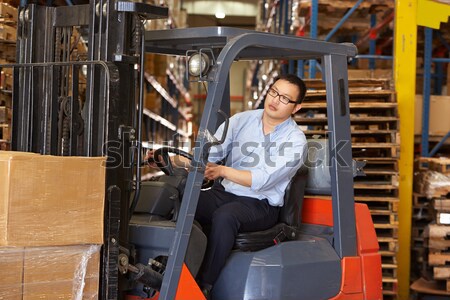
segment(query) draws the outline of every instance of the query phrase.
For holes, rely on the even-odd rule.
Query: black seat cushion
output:
[[[292,240],[296,238],[297,230],[301,223],[301,212],[307,178],[307,169],[304,165],[297,172],[291,180],[287,187],[284,198],[284,204],[279,213],[278,223],[273,227],[263,231],[251,232],[240,232],[236,238],[234,248],[244,251],[255,251],[263,249],[283,241],[286,240]]]
[[[278,223],[273,227],[263,231],[239,233],[235,241],[234,249],[238,249],[242,251],[257,251],[280,243],[286,240],[291,240],[295,239],[297,235],[297,231],[292,227],[282,223]]]

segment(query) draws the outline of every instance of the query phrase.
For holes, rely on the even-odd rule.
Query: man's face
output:
[[[290,117],[290,115],[296,112],[301,108],[301,104],[289,103],[285,104],[281,102],[279,96],[272,96],[268,93],[265,100],[264,110],[267,115],[271,118],[282,122]],[[295,85],[287,81],[283,80],[278,80],[272,85],[271,89],[275,90],[278,94],[287,98],[292,101],[296,101],[297,97],[298,97],[300,92],[299,88]]]

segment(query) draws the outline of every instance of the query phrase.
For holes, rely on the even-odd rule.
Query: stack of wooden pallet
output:
[[[17,9],[10,4],[4,2],[0,2],[0,64],[7,64],[15,61],[15,53],[17,20],[18,16]],[[11,129],[12,88],[12,68],[1,68],[0,75],[0,150],[6,150],[10,149]]]
[[[372,80],[363,79],[349,81],[350,113],[352,140],[353,158],[358,161],[366,161],[364,170],[367,176],[354,178],[355,200],[367,204],[371,212],[379,241],[383,264],[383,286],[385,297],[396,297],[397,283],[397,264],[395,255],[398,247],[398,217],[397,213],[398,201],[398,165],[399,145],[397,103],[395,98],[395,94],[390,88],[390,82],[386,80]],[[327,128],[326,105],[326,94],[323,83],[319,81],[306,81],[309,90],[301,110],[295,115],[295,119],[308,137],[319,135],[326,138]]]
[[[441,225],[436,224],[432,224],[427,227],[428,241],[428,264],[431,271],[432,269],[432,278],[438,282],[441,282],[442,288],[449,292],[450,292],[450,266],[448,265],[450,262],[450,242],[447,238],[450,233],[450,228],[449,224]],[[446,200],[450,202],[450,199]]]
[[[419,267],[413,268],[417,276],[422,276],[426,279],[436,281],[435,288],[437,294],[441,291],[443,295],[450,292],[450,242],[448,239],[450,232],[450,159],[446,158],[421,158],[416,168],[417,171],[414,180],[414,205],[415,209],[422,207],[427,216],[428,224],[417,224],[417,222],[413,222],[413,239],[414,243],[413,252],[413,265],[420,261]]]
[[[411,279],[415,280],[421,277],[423,272],[426,268],[427,257],[428,253],[425,245],[424,234],[425,229],[433,219],[433,209],[429,199],[425,196],[418,193],[413,193],[413,202],[412,225],[411,254]]]

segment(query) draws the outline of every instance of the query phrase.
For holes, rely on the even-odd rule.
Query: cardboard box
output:
[[[60,299],[84,299],[88,300],[98,299],[100,256],[100,245],[74,245],[76,246],[23,248],[16,248],[10,247],[0,248],[0,300],[7,299],[19,299],[24,300],[45,299],[49,300]]]
[[[430,99],[429,129],[429,134],[439,136],[445,136],[450,129],[450,96],[438,96],[432,95]],[[415,135],[420,135],[422,131],[422,119],[423,99],[423,95],[416,95],[415,102]]]
[[[0,300],[22,300],[22,285],[23,271],[24,253],[23,248],[0,248]]]
[[[26,247],[71,245],[78,244],[103,244],[103,220],[105,189],[105,158],[71,157],[47,156],[31,153],[0,151],[0,212],[0,246],[21,246]]]

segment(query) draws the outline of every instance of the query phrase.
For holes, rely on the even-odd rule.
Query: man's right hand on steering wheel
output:
[[[150,167],[154,168],[158,168],[158,167],[155,161],[154,154],[154,150],[152,149],[148,149],[145,155],[144,159]],[[160,158],[159,161],[162,161]]]

